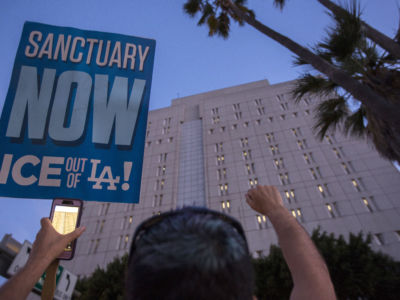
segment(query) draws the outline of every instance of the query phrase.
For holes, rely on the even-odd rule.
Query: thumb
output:
[[[72,232],[68,234],[67,234],[63,237],[69,242],[71,242],[77,238],[82,235],[86,228],[87,227],[84,226],[77,228]]]

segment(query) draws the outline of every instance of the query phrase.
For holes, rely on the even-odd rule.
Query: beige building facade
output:
[[[286,206],[308,232],[319,226],[326,231],[347,236],[349,232],[371,232],[373,236],[372,247],[400,260],[400,174],[391,163],[381,158],[373,148],[365,142],[347,138],[339,133],[326,135],[322,142],[315,138],[313,131],[313,111],[319,99],[307,99],[296,105],[289,94],[294,81],[270,85],[267,80],[263,80],[173,100],[170,107],[151,111],[148,120],[143,168],[140,204],[113,204],[102,202],[86,202],[81,223],[87,226],[85,234],[79,239],[75,258],[64,265],[78,276],[86,276],[92,273],[96,267],[104,267],[117,256],[121,256],[129,250],[132,235],[138,224],[152,215],[189,205],[203,206],[226,213],[240,220],[246,232],[251,252],[255,257],[267,255],[271,244],[277,244],[277,238],[269,220],[250,209],[244,201],[244,195],[248,189],[258,184],[278,185]]]

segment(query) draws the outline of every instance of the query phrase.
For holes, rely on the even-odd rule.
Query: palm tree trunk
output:
[[[279,43],[304,60],[320,72],[324,74],[334,82],[341,86],[370,109],[376,112],[379,117],[386,120],[400,132],[400,113],[399,109],[390,103],[384,98],[367,86],[362,84],[343,71],[337,68],[319,56],[285,36],[275,31],[261,23],[240,9],[229,0],[224,1],[231,11],[228,10],[228,13],[238,16],[247,23],[265,35]]]
[[[361,28],[368,38],[369,38],[384,49],[390,54],[394,56],[395,58],[400,59],[400,45],[395,42],[395,41],[379,31],[369,25],[361,20]],[[318,0],[319,4],[320,3],[332,12],[333,14],[338,15],[349,14],[346,10],[329,0]]]

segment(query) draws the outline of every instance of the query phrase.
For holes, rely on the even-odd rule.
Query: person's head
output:
[[[252,299],[254,283],[254,278],[250,255],[243,231],[239,223],[233,219],[221,214],[204,209],[194,208],[183,208],[183,209],[151,218],[140,225],[136,231],[132,243],[126,282],[126,298],[134,300],[167,299]]]

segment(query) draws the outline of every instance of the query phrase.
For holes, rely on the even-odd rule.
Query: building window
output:
[[[351,173],[349,168],[347,164],[344,162],[341,163],[341,164],[345,173],[348,174],[350,174]]]
[[[212,124],[218,124],[220,121],[220,117],[218,116],[214,117],[212,117]]]
[[[242,151],[242,155],[244,160],[250,160],[252,158],[251,155],[251,150],[249,149],[250,150],[246,150]]]
[[[99,247],[100,241],[100,239],[96,239],[95,244],[93,249],[93,253],[97,253],[97,251]]]
[[[271,122],[272,124],[273,120],[273,117],[271,116],[269,117],[268,118],[269,122]]]
[[[226,174],[226,169],[224,168],[222,169],[217,169],[217,172],[218,180],[225,179],[226,179],[227,175],[226,177],[227,172]]]
[[[321,178],[322,178],[321,174],[320,173],[319,167],[315,168],[314,170],[314,168],[310,168],[309,170],[312,178],[316,180],[316,179]]]
[[[383,235],[380,233],[375,234],[373,235],[375,243],[379,246],[382,246],[384,243]]]
[[[299,127],[297,128],[291,128],[291,131],[294,136],[297,137],[302,135],[300,128]]]
[[[304,152],[303,157],[305,161],[307,164],[311,164],[314,160],[313,159],[312,152],[307,153],[309,154],[305,153]]]
[[[275,158],[274,160],[273,158],[274,165],[278,170],[284,168],[283,158]]]
[[[224,155],[218,155],[217,157],[216,164],[217,162],[217,166],[223,165],[224,163]]]
[[[256,173],[255,172],[255,167],[254,163],[249,163],[251,164],[246,164],[246,174],[249,175]]]
[[[310,113],[311,112],[307,109],[306,111],[305,109],[305,115],[309,115]]]
[[[120,250],[121,246],[121,244],[123,237],[124,236],[120,235],[117,240],[116,247],[117,250]]]
[[[278,145],[271,145],[270,148],[272,154],[274,155],[279,154],[279,150]]]
[[[255,121],[256,125],[260,125],[261,124],[261,120],[259,119],[258,119]]]
[[[297,140],[297,144],[300,150],[303,150],[307,148],[307,144],[305,139],[301,140]]]
[[[287,102],[283,103],[281,103],[280,106],[283,111],[287,111],[289,108],[289,106]]]
[[[129,241],[129,235],[125,235],[124,242],[124,249],[126,249],[128,245]]]
[[[245,147],[249,146],[248,145],[248,139],[246,136],[245,138],[241,138],[240,140],[240,144],[242,148]]]
[[[262,99],[255,99],[254,101],[256,106],[261,106],[262,104]]]
[[[280,115],[280,119],[283,120],[285,120],[286,117],[285,114],[281,114],[283,115]]]
[[[231,200],[227,200],[225,201],[221,201],[221,210],[224,212],[230,212],[230,206],[231,208],[230,201]]]
[[[253,178],[255,179],[249,179],[249,187],[252,188],[253,188],[258,185],[258,178]]]
[[[133,222],[133,216],[129,216],[129,219],[128,228],[130,228]]]
[[[290,184],[290,180],[289,179],[287,171],[286,173],[279,173],[279,179],[282,185],[285,185]]]
[[[160,179],[162,180],[156,180],[155,186],[155,190],[163,190],[164,188],[165,183],[165,179]]]
[[[336,157],[336,158],[341,159],[341,155],[338,149],[337,148],[333,148],[332,150],[334,153]]]
[[[147,141],[146,144],[146,148],[150,147],[151,143],[151,141]]]
[[[171,122],[171,117],[167,118],[166,117],[163,121],[163,126],[167,126],[168,125],[169,126]]]
[[[236,130],[237,128],[237,124],[232,124],[232,130]]]
[[[159,162],[166,162],[167,158],[167,153],[163,153],[159,154]]]
[[[168,134],[170,131],[170,127],[169,126],[167,127],[163,127],[161,133],[164,134]]]
[[[209,129],[208,133],[211,135],[214,133],[214,129]]]
[[[372,213],[373,212],[377,210],[377,208],[374,201],[373,197],[369,197],[369,199],[365,198],[367,197],[362,197],[362,199],[361,199],[367,211]]]
[[[226,184],[219,184],[219,194],[220,196],[227,195],[228,193],[228,183],[224,183]]]
[[[276,100],[279,102],[284,101],[284,97],[285,99],[284,94],[280,94],[276,96]]]
[[[339,216],[337,208],[337,206],[336,202],[331,203],[333,204],[327,203],[325,204],[328,214],[331,218],[337,218],[335,217]]]
[[[297,118],[298,117],[298,113],[297,112],[293,112],[293,114],[292,114],[294,118]]]
[[[166,165],[162,165],[164,166],[159,166],[157,167],[157,171],[156,176],[161,176],[165,175],[166,171]]]
[[[284,192],[285,196],[286,199],[289,204],[293,202],[291,201],[295,201],[295,194],[293,189],[289,190],[285,190]]]
[[[397,238],[399,242],[400,240],[400,230],[398,230],[394,232],[394,233]]]
[[[242,113],[240,112],[235,112],[234,116],[235,114],[235,119],[238,120],[240,120],[242,117]]]
[[[262,215],[256,215],[256,221],[258,225],[257,225],[259,230],[264,229],[268,227],[267,220],[266,216]]]
[[[235,111],[239,111],[240,109],[240,103],[235,103],[237,104],[233,104],[233,110]]]
[[[152,206],[154,207],[161,206],[162,204],[163,194],[159,194],[161,195],[154,195],[153,204]]]
[[[220,132],[225,132],[225,126],[221,126],[220,128]]]
[[[304,103],[307,105],[309,105],[311,103],[311,99],[307,98],[303,98]]]
[[[325,135],[325,140],[326,140],[328,144],[333,144],[333,136]]]
[[[104,228],[105,220],[101,220],[99,229],[99,233],[102,233]]]
[[[216,143],[215,146],[215,152],[222,152],[223,150],[223,144],[221,141],[220,143]]]
[[[269,143],[274,141],[275,140],[274,137],[274,133],[272,132],[270,133],[266,133],[265,138],[266,136],[266,141]]]
[[[351,180],[352,184],[355,189],[359,192],[361,192],[360,184],[356,181],[358,180],[352,179]]]
[[[320,184],[317,185],[318,191],[319,191],[321,196],[325,198],[327,195],[327,193],[323,186]]]
[[[258,107],[257,110],[258,115],[265,115],[265,111],[264,107]]]
[[[247,121],[243,123],[243,127],[247,128],[249,126],[249,122]]]
[[[302,213],[300,208],[296,208],[298,209],[291,209],[291,212],[293,216],[294,217],[300,221],[303,221],[303,218]]]
[[[212,111],[213,116],[214,115],[218,114],[219,110],[218,108],[212,108],[211,113]]]

